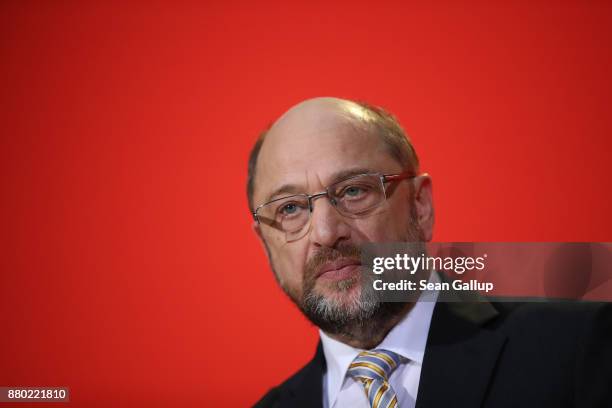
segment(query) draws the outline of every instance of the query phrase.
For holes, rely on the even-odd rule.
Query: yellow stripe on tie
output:
[[[366,367],[370,369],[375,372],[383,378],[387,378],[386,374],[382,368],[378,366],[373,363],[365,362],[355,362],[350,365],[350,368],[359,367]]]
[[[388,408],[397,408],[397,399],[395,394],[389,403],[387,407]]]
[[[369,395],[370,390],[373,380],[371,379],[365,379],[365,387],[366,395]]]
[[[378,408],[378,403],[379,405],[380,400],[387,389],[388,388],[388,384],[385,382],[383,382],[383,383],[377,392],[377,393],[372,403],[372,408]]]
[[[380,359],[383,360],[389,364],[391,368],[395,368],[396,364],[394,360],[392,359],[387,355],[383,353],[376,353],[372,352],[371,355]]]

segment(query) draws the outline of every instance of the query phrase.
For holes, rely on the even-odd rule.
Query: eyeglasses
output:
[[[292,241],[301,238],[306,232],[313,209],[313,200],[325,196],[336,210],[343,216],[351,218],[358,218],[366,215],[372,210],[382,204],[387,199],[386,183],[414,178],[415,176],[410,170],[399,174],[382,174],[376,173],[356,175],[326,187],[324,191],[310,195],[306,194],[297,194],[276,199],[258,206],[252,213],[255,220],[278,230],[285,232],[287,241]]]

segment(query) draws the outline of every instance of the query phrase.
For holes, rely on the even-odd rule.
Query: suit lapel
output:
[[[484,301],[471,303],[453,302],[438,302],[435,307],[428,338],[420,379],[416,408],[423,408],[447,406],[478,407],[482,405],[493,370],[506,339],[504,335],[481,328],[485,323],[495,318],[497,312],[490,303]]]

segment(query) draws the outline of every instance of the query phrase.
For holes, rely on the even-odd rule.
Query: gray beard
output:
[[[353,244],[339,244],[336,248],[322,248],[306,263],[301,297],[282,284],[275,270],[275,274],[285,292],[311,322],[325,332],[332,335],[339,335],[349,339],[355,339],[374,338],[390,329],[387,324],[410,309],[411,305],[406,302],[380,302],[379,294],[373,287],[372,283],[375,277],[370,273],[361,273],[359,278],[353,278],[335,282],[334,292],[345,299],[342,303],[316,292],[316,272],[323,263],[340,258],[361,259],[361,250]],[[423,247],[417,251],[424,252],[425,247],[423,234],[416,221],[416,211],[411,211],[411,217],[404,242],[420,242]],[[358,294],[347,300],[348,293],[356,284],[361,286]]]
[[[406,304],[401,302],[382,302],[378,300],[378,294],[374,292],[373,287],[362,282],[360,295],[348,305],[338,303],[322,295],[311,292],[304,294],[302,302],[297,305],[308,319],[326,333],[334,335],[339,335],[351,339],[362,339],[368,332],[377,333],[383,331],[387,322],[406,309]],[[353,280],[352,285],[359,284]]]

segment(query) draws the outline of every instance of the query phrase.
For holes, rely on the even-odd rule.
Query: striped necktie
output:
[[[378,350],[366,351],[361,352],[350,365],[347,374],[353,378],[363,383],[371,408],[394,408],[398,407],[397,396],[388,381],[390,375],[393,371],[401,362],[401,357],[395,353],[387,350],[377,349]]]

